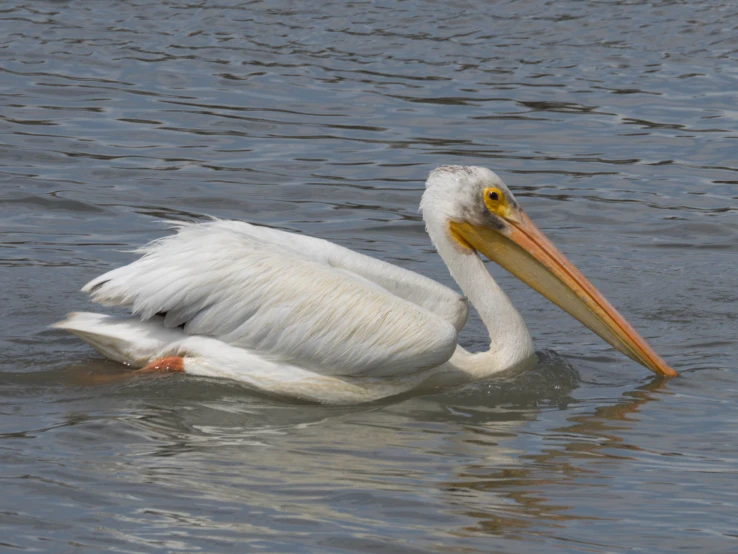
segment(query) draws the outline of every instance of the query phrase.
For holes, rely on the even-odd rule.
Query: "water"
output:
[[[733,2],[545,1],[469,2],[160,2],[7,2],[0,6],[0,247],[0,550],[47,552],[536,552],[725,552],[738,550],[738,375],[736,371],[738,143],[738,9]],[[218,217],[243,219],[325,238],[453,284],[426,236],[416,208],[427,171],[443,163],[481,164],[499,171],[537,223],[682,375],[665,383],[654,378],[498,268],[490,267],[525,316],[543,359],[537,368],[508,382],[484,382],[438,395],[345,408],[267,399],[231,382],[173,376],[116,380],[123,370],[72,337],[47,327],[70,311],[92,309],[78,289],[90,278],[133,258],[127,251],[167,232],[167,222]],[[473,316],[461,339],[469,348],[484,348],[484,329]]]

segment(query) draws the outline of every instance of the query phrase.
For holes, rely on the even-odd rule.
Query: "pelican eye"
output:
[[[484,189],[482,198],[485,206],[489,212],[499,215],[504,215],[505,212],[506,214],[507,204],[506,200],[501,191],[498,187],[489,187]]]

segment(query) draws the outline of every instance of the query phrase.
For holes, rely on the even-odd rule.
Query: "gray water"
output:
[[[738,551],[737,197],[738,193],[738,6],[730,0],[692,1],[317,2],[9,1],[0,4],[0,550],[42,552],[435,552],[500,553]],[[538,367],[510,381],[487,381],[438,394],[352,407],[329,407],[263,397],[233,382],[181,376],[133,377],[72,337],[47,327],[70,311],[95,309],[78,290],[90,278],[133,259],[131,249],[164,234],[172,221],[235,218],[325,238],[455,286],[426,236],[417,208],[428,171],[446,163],[486,165],[505,178],[531,217],[681,374],[665,383],[619,354],[562,312],[492,264],[489,268],[524,314],[541,356]],[[465,347],[484,349],[485,331],[474,315],[461,337]]]

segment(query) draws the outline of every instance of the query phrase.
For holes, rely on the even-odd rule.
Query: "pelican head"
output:
[[[673,376],[677,373],[665,363],[636,331],[583,275],[545,236],[530,220],[505,184],[494,172],[481,167],[442,166],[430,173],[421,205],[429,232],[435,230],[436,237],[443,233],[458,255],[476,255],[480,253],[501,266],[578,320],[622,353],[659,375]]]

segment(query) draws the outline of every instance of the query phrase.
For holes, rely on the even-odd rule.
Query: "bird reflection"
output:
[[[454,478],[441,484],[441,488],[448,496],[449,505],[454,506],[476,522],[457,531],[462,534],[488,533],[513,538],[521,531],[540,525],[559,527],[572,520],[600,520],[597,516],[572,513],[573,507],[553,500],[547,491],[560,486],[577,487],[580,476],[585,475],[590,483],[593,478],[602,477],[592,463],[583,468],[577,460],[603,459],[613,461],[634,460],[627,452],[642,451],[640,447],[627,441],[626,433],[638,419],[638,415],[647,403],[658,400],[661,395],[668,394],[664,378],[656,377],[636,389],[623,392],[620,402],[596,407],[592,413],[570,416],[566,426],[546,430],[545,434],[535,437],[547,445],[536,452],[522,452],[505,462],[501,460],[487,460],[483,463],[472,463],[458,469]]]
[[[176,491],[177,495],[216,505],[225,503],[324,522],[361,522],[366,517],[399,525],[433,521],[437,534],[467,537],[490,534],[513,539],[533,532],[545,535],[576,521],[597,520],[597,514],[576,512],[566,498],[597,479],[609,480],[614,467],[635,458],[640,448],[627,438],[645,406],[669,393],[666,384],[659,377],[614,397],[611,388],[602,388],[604,400],[580,399],[599,391],[593,384],[576,396],[573,391],[582,386],[578,371],[563,357],[544,351],[537,367],[506,381],[489,380],[442,394],[347,407],[300,404],[260,396],[223,380],[179,379],[175,388],[167,378],[106,386],[108,401],[126,406],[116,417],[143,439],[120,448],[126,476]],[[98,387],[77,388],[82,396],[100,392]],[[196,514],[208,526],[208,516],[200,510]],[[177,511],[187,515],[189,507],[177,504]],[[280,525],[266,517],[265,526]]]

